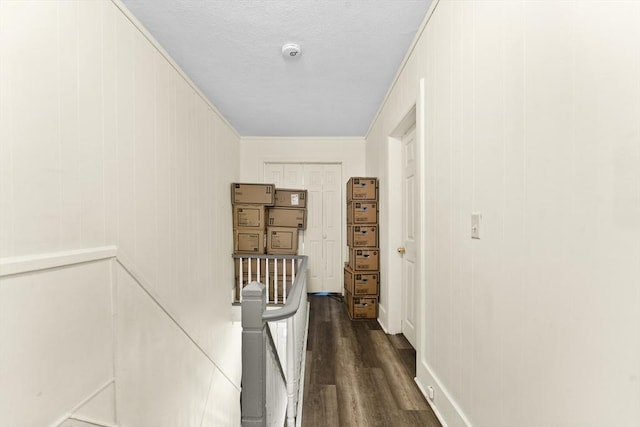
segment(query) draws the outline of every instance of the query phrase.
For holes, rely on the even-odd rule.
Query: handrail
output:
[[[280,309],[266,310],[267,295],[265,286],[259,282],[253,281],[242,289],[242,346],[242,427],[271,425],[275,422],[278,426],[283,420],[288,427],[294,427],[298,417],[301,403],[300,370],[303,364],[308,310],[306,303],[306,272],[308,260],[307,256],[252,256],[234,256],[238,258],[269,258],[299,260],[296,267],[297,273],[293,279],[293,283],[286,302]],[[268,322],[286,320],[287,327],[286,340],[285,369],[276,350],[277,375],[285,380],[286,395],[276,394],[267,394],[267,384],[271,384],[269,373],[274,371],[267,369],[267,351],[275,350],[273,338],[267,326]],[[269,419],[279,411],[278,405],[272,407],[274,401],[269,399],[282,396],[286,401],[286,420]],[[305,307],[300,307],[303,296],[305,297]]]
[[[274,321],[283,320],[294,315],[298,310],[300,305],[302,289],[299,285],[302,275],[300,272],[306,274],[308,258],[307,256],[302,256],[300,266],[297,268],[299,273],[296,277],[293,283],[291,292],[290,292],[286,303],[281,308],[265,311],[262,317],[264,321]]]
[[[284,255],[262,254],[232,254],[233,259],[279,259],[277,260],[284,259],[290,260],[295,259],[302,259],[308,257],[305,255]]]

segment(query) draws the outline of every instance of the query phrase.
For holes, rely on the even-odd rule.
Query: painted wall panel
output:
[[[0,17],[0,257],[43,255],[60,250],[74,250],[108,244],[118,246],[118,252],[143,281],[152,296],[193,340],[180,341],[175,351],[187,353],[201,346],[208,362],[205,388],[187,387],[194,396],[163,394],[167,407],[176,408],[189,399],[200,403],[199,424],[207,399],[217,400],[217,388],[210,397],[208,386],[215,365],[229,387],[236,390],[240,382],[238,326],[231,322],[232,247],[229,183],[238,180],[239,148],[237,134],[184,76],[119,2],[105,1],[2,1]],[[50,284],[51,291],[80,306],[60,314],[59,323],[81,323],[80,314],[92,307],[61,283]],[[60,418],[95,392],[94,388],[68,402],[48,401],[43,407]],[[110,345],[111,336],[99,333],[101,325],[87,317],[82,327],[95,330],[95,337],[79,336],[74,349],[85,340],[90,347],[98,337]],[[93,372],[70,375],[66,385],[70,391],[84,389],[84,379],[99,373],[97,367]],[[139,402],[146,404],[145,395],[121,402],[119,409],[131,415]],[[43,286],[53,280],[54,270],[34,276],[34,286]],[[52,358],[43,351],[24,361],[34,367]],[[191,384],[199,362],[184,366],[184,383]],[[132,388],[118,386],[118,392],[131,396],[151,385],[145,382]],[[150,354],[147,347],[130,348],[142,363]],[[12,407],[18,411],[29,411],[32,403],[26,397]],[[111,294],[95,295],[94,305],[110,304]],[[173,340],[171,333],[161,328],[155,338]],[[124,329],[138,330],[141,326],[134,317]],[[3,329],[2,341],[11,343],[16,337]],[[0,386],[1,393],[9,390],[16,377]],[[137,425],[156,425],[136,415]],[[1,301],[11,307],[18,295]],[[168,352],[169,364],[180,358]],[[167,381],[161,373],[153,381]],[[40,300],[43,312],[50,309]],[[104,355],[113,358],[111,348]]]
[[[14,233],[13,228],[14,209],[13,196],[13,171],[12,167],[13,159],[13,119],[11,103],[13,96],[12,69],[6,59],[13,48],[8,41],[14,39],[8,36],[11,23],[8,19],[9,14],[6,10],[10,6],[5,2],[0,2],[0,49],[0,257],[7,257],[13,254]]]
[[[640,156],[640,129],[636,118],[640,110],[639,60],[640,32],[634,23],[640,16],[640,5],[629,2],[469,2],[440,0],[413,52],[417,65],[417,78],[425,77],[424,132],[424,196],[427,208],[422,219],[427,238],[422,262],[427,276],[420,297],[424,321],[418,352],[418,383],[436,387],[435,408],[449,426],[596,426],[606,424],[632,427],[640,424],[640,364],[640,315],[637,311],[640,245],[640,195],[637,162]],[[379,161],[388,151],[386,139],[402,119],[408,76],[415,72],[407,65],[367,137],[367,173],[386,177],[388,166]],[[482,212],[481,240],[470,240],[470,212]],[[381,213],[382,228],[392,220]]]
[[[94,22],[102,22],[104,4],[97,2],[78,2],[78,16],[77,33],[84,35],[78,39],[78,90],[78,129],[78,140],[83,142],[78,147],[80,160],[78,167],[79,190],[81,203],[81,234],[83,246],[100,246],[106,244],[105,169],[105,130],[103,117],[105,113],[103,81],[105,81],[102,61],[103,43],[102,26],[95,26]]]
[[[163,312],[162,308],[152,301],[141,287],[121,266],[117,267],[117,317],[116,404],[119,410],[118,419],[122,426],[152,425],[157,426],[199,425],[205,408],[213,367],[208,359]]]
[[[240,418],[240,394],[237,388],[234,388],[217,369],[212,376],[209,396],[202,421],[201,427],[236,427]]]
[[[24,255],[33,251],[44,252],[58,249],[61,245],[60,234],[60,160],[58,154],[61,142],[60,130],[58,124],[58,106],[61,68],[65,65],[62,60],[58,66],[58,23],[49,18],[58,14],[57,3],[35,1],[24,4],[10,2],[3,7],[7,17],[3,30],[8,38],[4,66],[10,69],[13,96],[8,107],[12,110],[12,181],[14,189],[26,189],[38,188],[40,192],[28,191],[12,191],[14,227],[13,256]],[[19,226],[23,223],[30,223],[29,227]]]
[[[0,425],[13,426],[42,426],[52,424],[110,380],[113,376],[112,346],[111,261],[101,261],[56,269],[4,277],[0,278],[0,334],[3,344],[0,348],[0,376],[2,383],[0,390]]]
[[[115,394],[115,385],[112,381],[111,383],[78,409],[72,414],[73,417],[85,420],[89,420],[96,423],[101,423],[109,425],[116,425],[117,423],[116,417]]]

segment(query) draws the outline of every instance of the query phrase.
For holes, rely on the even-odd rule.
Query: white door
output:
[[[331,164],[305,164],[305,187],[309,192],[308,221],[305,242],[305,254],[309,256],[309,292],[323,292],[342,293],[341,250],[342,246],[341,237],[342,224],[341,213],[341,165]]]
[[[416,191],[417,180],[416,171],[416,134],[414,125],[402,138],[402,197],[403,201],[402,208],[402,247],[398,249],[402,257],[402,290],[403,294],[402,305],[403,309],[402,320],[402,332],[410,343],[416,348],[416,328],[418,316],[417,305],[418,297],[417,292],[416,245],[416,222],[418,218],[417,212],[418,202]]]
[[[304,183],[304,165],[300,164],[284,164],[268,163],[264,165],[264,182],[274,184],[278,188],[283,188],[304,189],[303,185]]]
[[[299,188],[308,190],[307,211],[307,229],[301,233],[300,247],[299,253],[309,256],[308,292],[327,292],[338,293],[342,292],[341,248],[342,243],[341,193],[342,189],[341,164],[287,164],[267,163],[265,167],[264,182],[274,183],[278,188]]]

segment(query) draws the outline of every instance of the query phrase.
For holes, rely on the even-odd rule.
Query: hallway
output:
[[[337,297],[310,296],[309,332],[307,348],[303,416],[303,426],[313,427],[326,426],[414,426],[437,427],[441,426],[413,380],[415,373],[415,352],[403,336],[386,335],[376,320],[350,321],[342,303]]]

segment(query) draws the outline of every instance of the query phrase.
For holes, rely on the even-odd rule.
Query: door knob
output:
[[[406,250],[405,247],[398,247],[397,250],[398,253],[403,254],[407,251]]]

